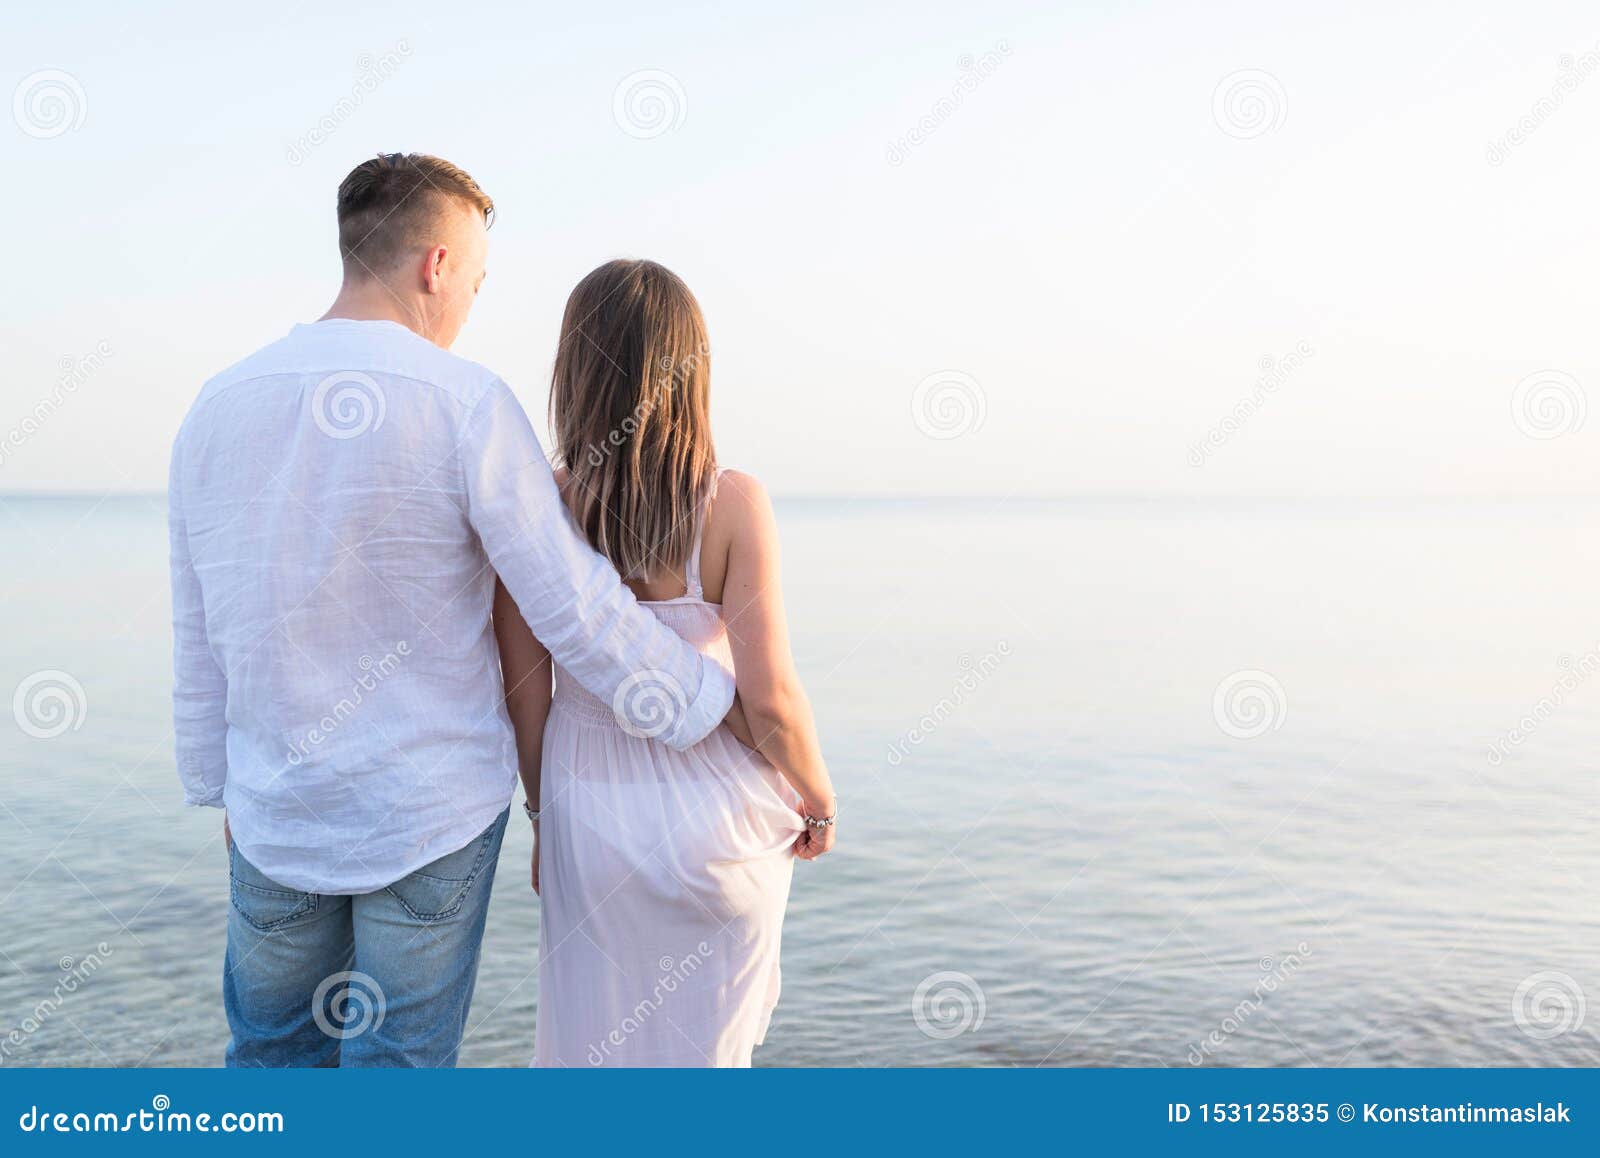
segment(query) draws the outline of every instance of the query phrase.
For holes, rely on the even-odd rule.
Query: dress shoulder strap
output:
[[[716,494],[718,483],[724,471],[719,469],[713,479],[697,518],[696,532],[690,554],[685,566],[686,593],[691,598],[703,602],[704,596],[701,574],[701,556],[704,532],[712,502]]]

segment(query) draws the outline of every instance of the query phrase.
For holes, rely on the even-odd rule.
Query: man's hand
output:
[[[231,852],[232,845],[231,830],[227,818],[226,812],[224,809],[224,827],[225,851]]]
[[[531,860],[531,886],[536,895],[539,895],[540,888],[539,873],[540,842],[539,837],[539,821],[535,820],[532,825],[534,839]]]

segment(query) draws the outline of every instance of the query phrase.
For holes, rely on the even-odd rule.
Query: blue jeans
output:
[[[454,1067],[476,979],[489,898],[508,813],[463,847],[379,891],[354,896],[309,894],[290,889],[264,876],[232,846],[230,850],[231,907],[224,977],[224,1004],[232,1036],[225,1057],[229,1067]]]

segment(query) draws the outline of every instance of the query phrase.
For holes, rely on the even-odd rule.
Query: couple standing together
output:
[[[188,803],[225,808],[232,893],[224,977],[230,1066],[453,1066],[466,1024],[496,864],[519,774],[535,836],[531,881],[542,899],[536,1065],[748,1066],[778,1000],[780,933],[795,858],[814,859],[833,847],[835,798],[789,649],[771,503],[753,477],[717,467],[709,423],[709,346],[700,308],[682,280],[653,262],[613,261],[587,275],[567,300],[550,396],[555,473],[513,393],[492,371],[449,354],[483,280],[492,202],[466,172],[433,156],[390,154],[359,164],[338,189],[343,286],[330,311],[207,382],[177,435],[170,481],[177,760]]]

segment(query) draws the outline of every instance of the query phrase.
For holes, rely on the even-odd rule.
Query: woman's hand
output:
[[[812,861],[832,850],[835,843],[835,826],[831,825],[821,829],[808,825],[805,831],[796,840],[794,847],[795,855],[802,860]]]
[[[804,831],[798,836],[793,847],[795,854],[799,859],[811,861],[831,851],[836,841],[836,822],[821,826],[806,822]],[[831,819],[836,817],[838,803],[834,799],[824,808],[803,803],[801,810],[802,818]]]

